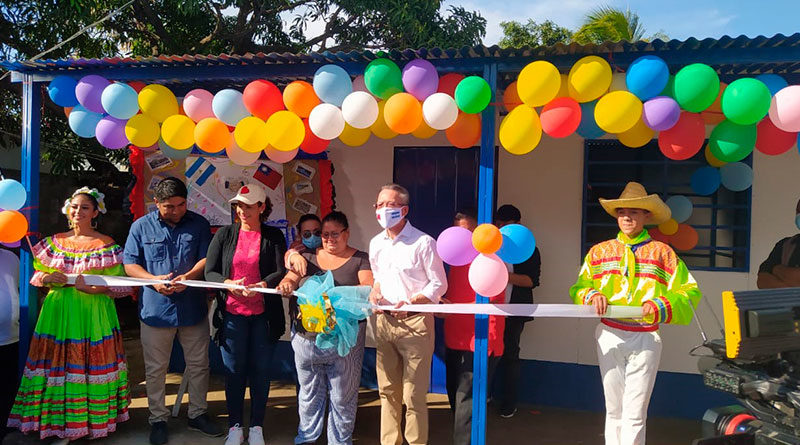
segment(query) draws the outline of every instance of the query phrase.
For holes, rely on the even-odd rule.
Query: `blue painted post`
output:
[[[484,445],[486,441],[486,432],[488,372],[488,315],[475,315],[475,337],[473,371],[473,400],[471,445]],[[478,223],[492,223],[494,208],[495,146],[495,105],[490,105],[482,112],[482,121],[478,191]],[[492,104],[496,97],[497,71],[497,63],[484,65],[483,77],[488,83],[492,92],[491,100]],[[489,303],[488,297],[476,295],[476,304]]]
[[[21,150],[21,182],[27,193],[27,200],[24,213],[29,223],[29,231],[34,232],[38,231],[39,199],[41,96],[40,83],[35,83],[30,75],[24,75],[22,89],[23,107],[22,143]],[[20,250],[20,275],[19,279],[20,311],[20,325],[19,371],[23,369],[28,352],[32,333],[38,316],[38,289],[28,284],[33,272],[32,254],[24,246]]]

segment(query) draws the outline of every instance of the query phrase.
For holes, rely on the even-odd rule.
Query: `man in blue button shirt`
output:
[[[168,441],[167,424],[169,413],[165,403],[165,381],[174,339],[177,334],[183,350],[186,367],[183,378],[188,379],[189,405],[189,428],[214,437],[223,435],[223,430],[208,418],[206,400],[209,376],[208,350],[210,336],[208,318],[208,300],[205,289],[181,285],[182,280],[202,279],[211,235],[209,222],[200,215],[187,210],[187,188],[178,178],[170,177],[159,182],[155,189],[156,210],[138,219],[132,224],[124,251],[124,267],[128,276],[147,279],[171,280],[170,283],[145,287],[139,301],[140,331],[146,374],[146,385],[151,425],[150,444],[163,445]]]

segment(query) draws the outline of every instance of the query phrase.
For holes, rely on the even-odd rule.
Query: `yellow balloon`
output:
[[[167,145],[177,150],[183,150],[191,148],[194,144],[194,132],[196,124],[192,119],[184,115],[175,114],[167,118],[164,121],[161,128],[161,137]]]
[[[594,112],[595,121],[600,128],[608,133],[622,133],[631,129],[637,122],[641,120],[643,105],[641,101],[634,95],[627,91],[615,91],[604,95],[597,103]]]
[[[600,57],[591,55],[584,57],[577,61],[573,66],[570,71],[568,80],[570,97],[581,103],[594,100],[601,96],[608,91],[612,78],[612,73],[611,68],[607,61]]]
[[[541,139],[542,131],[540,120],[538,115],[534,109],[526,105],[521,105],[512,110],[503,120],[499,129],[499,139],[502,146],[509,152],[513,154],[520,155],[525,154],[531,151],[537,146]]]
[[[398,134],[389,128],[385,121],[384,116],[384,109],[386,101],[384,100],[378,102],[379,112],[378,116],[374,124],[370,128],[371,132],[379,138],[384,139],[390,139],[394,137]]]
[[[431,137],[436,134],[437,130],[432,128],[423,120],[416,130],[412,131],[412,135],[419,139],[427,139]]]
[[[561,85],[559,89],[558,93],[555,98],[568,97],[569,97],[568,77],[569,76],[565,74],[561,74]]]
[[[339,140],[346,145],[353,147],[360,146],[367,142],[371,134],[370,128],[358,129],[353,127],[345,122],[345,128],[339,136]]]
[[[157,143],[160,136],[160,129],[158,124],[155,120],[148,116],[143,114],[137,114],[129,119],[125,126],[125,134],[129,141],[134,145],[140,147],[149,147]]]
[[[617,135],[619,141],[624,145],[631,148],[638,148],[643,146],[650,142],[655,135],[655,131],[648,127],[641,118],[631,129]]]
[[[305,136],[305,128],[301,118],[291,111],[282,110],[274,113],[266,120],[266,129],[269,145],[278,150],[283,151],[291,151],[300,146]]]
[[[253,116],[248,116],[239,121],[236,126],[234,132],[234,138],[238,146],[243,150],[249,153],[259,152],[265,149],[269,143],[266,128],[266,124],[258,118]]]
[[[521,71],[517,79],[517,91],[519,96],[523,103],[531,107],[543,106],[554,99],[558,93],[561,86],[561,76],[557,68],[550,62],[539,60],[528,64]]]
[[[706,144],[705,151],[704,149],[705,158],[709,165],[713,167],[719,168],[727,164],[727,162],[722,161],[716,158],[711,152],[709,144]]]
[[[155,84],[151,84],[143,88],[138,95],[138,103],[142,113],[149,116],[159,123],[164,122],[168,117],[179,114],[179,108],[177,100],[173,92],[163,85]]]
[[[676,220],[670,218],[670,219],[658,225],[659,231],[665,235],[669,236],[673,235],[678,232],[679,225]]]

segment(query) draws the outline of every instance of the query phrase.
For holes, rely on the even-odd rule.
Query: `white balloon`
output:
[[[769,116],[773,124],[778,128],[786,132],[800,132],[800,85],[792,85],[779,90],[772,98],[769,112]]]
[[[341,111],[345,122],[354,128],[359,129],[369,128],[376,120],[379,114],[379,110],[377,102],[371,94],[361,91],[355,91],[347,96],[343,101]]]
[[[333,104],[325,103],[321,103],[313,108],[308,119],[309,126],[312,132],[321,139],[330,140],[337,138],[342,132],[345,126],[345,121],[341,110]]]
[[[257,161],[262,151],[259,151],[252,153],[245,151],[237,145],[234,138],[232,136],[231,142],[226,148],[226,154],[230,161],[235,164],[241,166],[248,166]]]
[[[423,116],[426,123],[432,128],[438,130],[445,130],[454,124],[458,116],[458,108],[454,99],[449,95],[445,93],[434,93],[425,99],[422,106]]]

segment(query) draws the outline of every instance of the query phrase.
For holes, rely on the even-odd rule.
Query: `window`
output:
[[[672,195],[684,195],[692,201],[694,208],[692,215],[685,223],[690,225],[698,232],[699,242],[691,251],[677,251],[688,267],[695,270],[732,271],[749,272],[749,257],[751,206],[751,189],[739,192],[730,191],[722,186],[711,196],[700,196],[693,192],[690,185],[690,177],[697,168],[708,166],[703,149],[693,158],[683,161],[673,161],[662,155],[655,139],[643,147],[634,149],[623,146],[616,140],[585,140],[585,149],[582,242],[582,258],[593,244],[615,237],[618,231],[616,221],[608,216],[598,202],[599,198],[617,198],[627,182],[634,181],[642,183],[648,192],[658,194],[665,200]],[[742,162],[752,166],[752,154]]]

